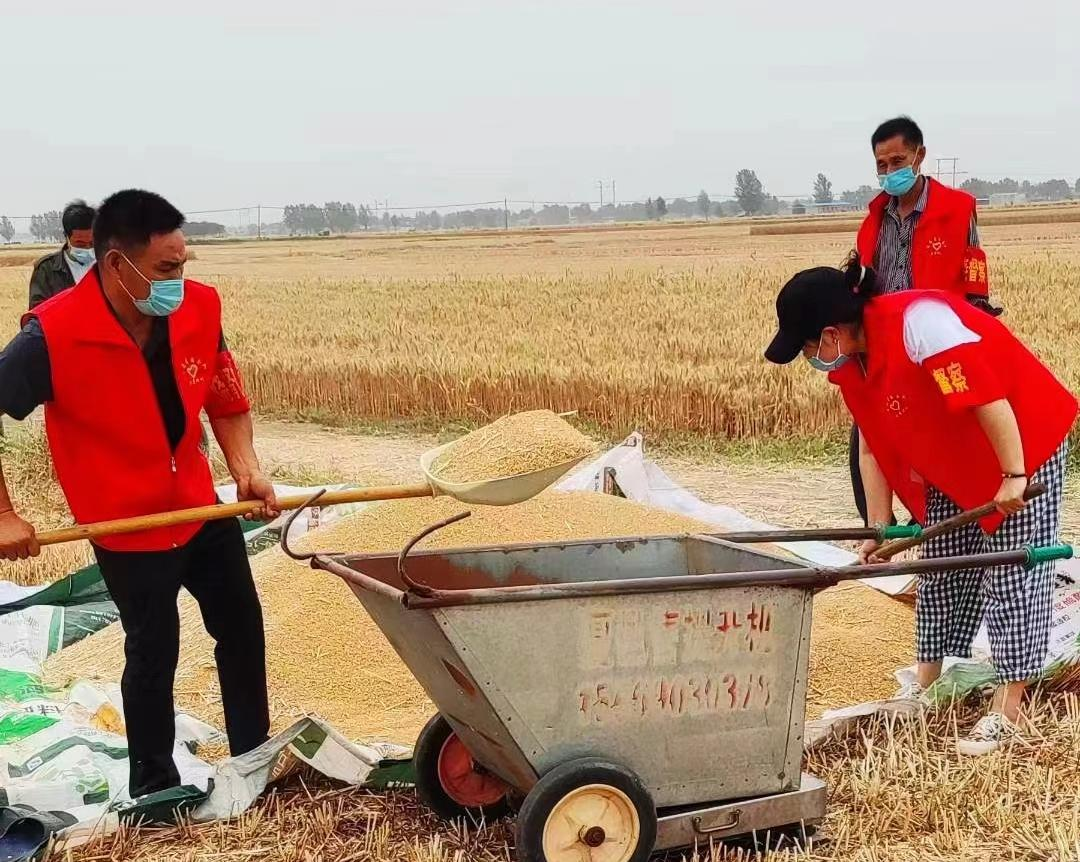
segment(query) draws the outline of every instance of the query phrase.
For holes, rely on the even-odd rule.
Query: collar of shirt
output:
[[[925,210],[927,203],[930,185],[927,179],[923,176],[923,188],[916,202],[913,212],[921,215]],[[899,220],[898,212],[899,198],[894,196],[890,196],[886,209],[888,213]]]
[[[150,362],[164,347],[169,346],[169,328],[167,316],[156,316],[152,318],[151,333],[146,343],[141,349],[145,359]],[[112,305],[99,282],[99,287],[107,309],[121,327],[124,328],[121,319]],[[93,268],[97,264],[92,264],[88,268]]]
[[[63,259],[67,266],[76,284],[79,282],[94,265],[93,261],[87,264],[82,264],[72,258],[69,253],[69,247],[66,243],[62,250]]]

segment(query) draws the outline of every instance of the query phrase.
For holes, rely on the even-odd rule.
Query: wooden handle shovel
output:
[[[886,560],[897,554],[921,544],[929,539],[973,523],[993,514],[996,510],[996,503],[990,502],[973,509],[965,511],[922,530],[917,536],[890,541],[882,546],[872,555],[882,560]],[[1024,494],[1024,501],[1033,500],[1046,492],[1046,486],[1038,482],[1030,484]]]
[[[242,516],[255,512],[263,505],[260,501],[242,501],[234,503],[211,505],[129,518],[105,521],[37,533],[38,543],[42,546],[142,531],[143,530]],[[435,492],[428,482],[412,484],[380,486],[326,492],[319,499],[320,506],[433,496]],[[310,494],[280,498],[278,502],[282,511],[301,508],[312,498]]]

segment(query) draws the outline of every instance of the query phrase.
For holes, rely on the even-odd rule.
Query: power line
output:
[[[389,206],[389,201],[376,201],[373,211],[404,213],[415,212],[457,210],[480,207],[508,209],[511,204],[534,210],[539,206],[593,206],[599,202],[592,200],[530,200],[505,198],[467,202]],[[1059,172],[956,170],[956,158],[940,158],[937,174],[950,173],[954,178],[962,174],[968,177],[980,179],[1009,178],[1018,182],[1036,178],[1063,179],[1074,175],[1069,172]],[[288,207],[282,205],[254,204],[248,206],[185,210],[187,216],[203,216],[227,214],[258,213],[257,220],[261,226],[263,210],[284,212]],[[645,204],[643,199],[626,200],[616,203],[615,180],[611,180],[610,200],[605,200],[603,180],[597,183],[601,197],[600,207],[622,207]],[[659,195],[669,202],[676,200],[694,201],[700,192]],[[725,202],[734,200],[735,196],[729,192],[706,192],[712,202]],[[812,195],[811,191],[798,194],[768,194],[769,197],[785,200],[809,199]],[[33,215],[6,215],[13,221],[30,221],[44,212]],[[940,162],[951,163],[951,168],[946,171],[940,168]]]

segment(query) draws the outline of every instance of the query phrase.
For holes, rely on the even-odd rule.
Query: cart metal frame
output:
[[[628,538],[412,552],[410,544],[401,555],[315,555],[310,563],[345,580],[480,766],[526,795],[547,771],[574,758],[601,756],[626,766],[640,776],[658,809],[656,849],[666,849],[797,824],[811,826],[825,814],[825,784],[800,771],[812,591],[806,583],[763,582],[759,575],[788,570],[792,561],[706,536]],[[734,573],[743,575],[738,584],[724,582]]]
[[[455,770],[465,766],[488,806],[492,790],[525,795],[517,823],[518,856],[524,862],[593,858],[590,848],[617,846],[619,862],[639,862],[652,852],[770,831],[814,826],[825,815],[826,785],[800,770],[813,592],[841,581],[964,568],[1025,565],[1073,556],[1067,545],[925,560],[845,567],[795,566],[791,560],[705,535],[669,535],[410,552],[423,537],[469,513],[430,526],[396,555],[292,554],[282,531],[285,552],[344,579],[440,711],[416,745],[438,761],[436,802],[473,810],[444,792],[459,778],[443,771],[445,751]]]

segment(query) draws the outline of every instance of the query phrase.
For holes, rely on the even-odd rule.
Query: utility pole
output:
[[[257,217],[257,238],[261,240],[262,236],[261,229],[261,203],[257,207],[258,216]]]
[[[600,196],[600,200],[599,205],[602,210],[603,204],[603,191],[604,185],[602,180],[598,180],[597,183],[599,190]]]
[[[957,176],[968,173],[965,171],[957,171],[958,157],[940,157],[936,159],[937,167],[935,174],[935,178],[939,180],[942,172],[942,163],[947,162],[951,163],[951,168],[952,186],[956,187]]]
[[[611,201],[613,206],[617,205],[616,204],[615,185],[615,180],[611,180]]]
[[[508,199],[504,197],[504,230],[509,230],[509,220],[508,203]]]

